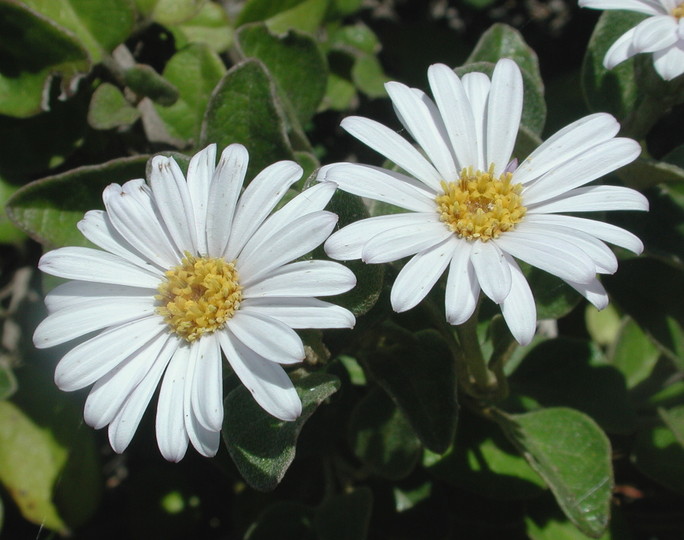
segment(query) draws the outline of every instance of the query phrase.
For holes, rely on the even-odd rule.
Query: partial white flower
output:
[[[626,10],[645,14],[650,16],[622,35],[608,50],[604,59],[604,67],[611,69],[627,59],[639,53],[653,53],[654,67],[662,78],[669,81],[684,73],[684,2],[677,0],[579,0],[579,6],[604,10]]]
[[[435,102],[419,90],[392,81],[385,85],[400,120],[425,153],[390,129],[368,118],[348,117],[341,123],[345,130],[398,165],[407,174],[361,164],[341,163],[323,167],[317,179],[333,182],[347,192],[399,206],[409,212],[369,218],[349,225],[333,234],[324,245],[329,256],[343,260],[360,258],[368,263],[382,263],[413,256],[399,273],[391,292],[392,308],[399,313],[418,305],[448,267],[445,304],[447,321],[457,326],[471,318],[481,291],[500,306],[507,324],[519,343],[528,343],[535,333],[536,311],[532,293],[515,259],[519,259],[563,279],[600,309],[609,303],[606,293],[595,274],[612,273],[618,268],[615,255],[603,242],[610,242],[639,254],[644,249],[638,237],[613,225],[559,213],[613,210],[647,210],[647,199],[632,189],[610,186],[582,186],[636,159],[641,147],[631,139],[615,138],[620,125],[609,114],[594,114],[575,122],[549,138],[517,167],[511,158],[521,118],[523,86],[520,70],[511,59],[498,61],[491,80],[483,73],[469,73],[461,79],[448,67],[440,64],[429,67],[428,75]]]
[[[85,405],[85,421],[96,429],[109,425],[109,439],[114,451],[121,452],[128,446],[148,404],[161,380],[156,419],[157,442],[164,457],[173,462],[183,458],[189,442],[205,457],[216,454],[223,418],[222,351],[237,376],[265,410],[281,420],[292,421],[301,414],[301,401],[281,364],[296,364],[305,358],[303,343],[293,328],[350,328],[356,320],[348,310],[313,297],[341,294],[355,286],[355,276],[339,263],[317,260],[294,261],[323,243],[337,222],[337,215],[323,210],[335,191],[334,185],[320,184],[301,193],[276,212],[270,213],[303,171],[295,162],[281,161],[266,168],[241,192],[249,157],[245,147],[235,144],[226,148],[216,166],[216,148],[214,144],[192,157],[186,179],[173,158],[153,157],[149,185],[143,179],[108,186],[103,194],[106,211],[89,211],[78,225],[85,237],[103,250],[69,246],[44,254],[38,267],[46,273],[73,280],[55,288],[45,299],[50,313],[33,335],[36,347],[51,347],[93,332],[100,333],[78,344],[65,355],[56,367],[55,381],[62,390],[72,391],[93,385]]]

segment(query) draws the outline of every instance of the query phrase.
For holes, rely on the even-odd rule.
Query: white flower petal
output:
[[[202,358],[197,349],[200,343],[195,343],[190,348],[190,353],[187,364],[183,392],[182,390],[184,428],[190,442],[197,451],[202,455],[206,457],[213,457],[216,453],[218,449],[219,439],[219,430],[215,430],[204,426],[198,417],[198,412],[194,407],[194,395],[198,386],[202,385],[204,381],[198,379],[198,372],[199,364],[203,362],[207,358]],[[220,360],[220,348],[217,352]],[[216,345],[218,345],[218,340],[215,341]],[[219,400],[221,403],[222,396]]]
[[[635,27],[635,31],[633,39],[633,46],[640,52],[655,52],[675,44],[678,38],[677,33],[677,21],[671,15],[661,15],[648,18],[640,23]]]
[[[99,298],[92,302],[87,303],[83,302],[74,307],[63,309],[49,315],[38,325],[33,335],[34,344],[38,349],[59,345],[75,338],[106,327],[119,325],[143,318],[155,313],[155,301],[152,296],[123,299],[118,297],[108,298]]]
[[[620,10],[626,10],[653,15],[661,14],[666,12],[662,5],[656,0],[579,0],[579,5],[582,7],[605,10],[609,10],[613,9]]]
[[[561,129],[545,141],[522,162],[514,172],[512,182],[526,184],[536,179],[553,169],[572,160],[590,148],[613,137],[618,133],[620,126],[613,116],[605,113],[597,113],[585,117]]]
[[[340,260],[353,260],[361,258],[363,247],[372,237],[380,233],[405,226],[416,226],[427,222],[436,223],[440,221],[437,212],[430,212],[393,214],[369,218],[358,221],[348,225],[331,235],[325,243],[324,248],[329,257]]]
[[[483,292],[498,305],[504,300],[509,293],[511,285],[510,265],[506,260],[501,250],[495,242],[487,242],[475,241],[471,251],[470,260],[472,264],[480,286]]]
[[[413,225],[398,227],[380,233],[374,236],[362,247],[362,261],[372,264],[390,262],[412,255],[436,245],[448,238],[453,237],[453,233],[442,222],[424,222]]]
[[[533,295],[527,282],[518,265],[510,256],[506,256],[507,263],[510,265],[511,281],[511,285],[509,293],[502,303],[501,308],[503,316],[513,336],[520,345],[526,345],[531,341],[534,336],[536,325],[536,308]]]
[[[151,272],[157,273],[160,267],[154,265],[143,257],[138,251],[125,240],[112,224],[105,211],[97,210],[92,210],[87,212],[82,220],[78,222],[77,227],[86,238],[94,244],[108,252]]]
[[[216,333],[203,336],[191,349],[191,357],[194,357],[195,369],[190,393],[192,408],[198,421],[206,430],[219,432],[221,428],[223,419],[223,407],[222,364],[221,351]]]
[[[281,322],[294,329],[321,328],[354,328],[355,318],[351,312],[344,308],[331,303],[312,298],[298,298],[249,298],[243,301],[240,307],[241,311],[269,316]]]
[[[249,239],[259,227],[287,191],[302,175],[302,168],[293,161],[280,161],[268,167],[259,173],[247,187],[238,201],[227,247],[224,254],[227,260],[233,260],[237,258],[240,252]]]
[[[255,283],[275,269],[309,252],[318,246],[327,238],[337,222],[338,216],[325,210],[303,215],[291,223],[278,237],[278,243],[272,242],[259,251],[244,260],[240,257],[237,261],[236,266],[239,275],[244,276],[241,282],[245,287]]]
[[[462,239],[458,239],[457,245],[451,260],[447,281],[445,299],[446,317],[448,322],[453,325],[463,324],[471,317],[477,305],[480,289],[476,274],[470,259],[473,244]]]
[[[331,261],[313,260],[297,262],[282,266],[253,282],[247,282],[243,290],[243,298],[274,297],[296,297],[327,296],[340,294],[353,288],[356,283],[356,279],[353,273],[343,265]]]
[[[179,462],[186,453],[189,439],[184,420],[186,412],[186,380],[190,358],[190,346],[184,343],[177,348],[169,363],[163,378],[159,396],[156,418],[156,433],[159,450],[165,459],[172,462]]]
[[[203,254],[207,253],[208,248],[206,236],[207,226],[207,216],[209,201],[210,188],[214,174],[216,161],[216,144],[210,144],[203,150],[194,155],[190,161],[187,174],[187,187],[192,205],[194,218],[194,233],[197,243],[197,249],[199,254]]]
[[[285,324],[273,318],[254,312],[239,310],[234,315],[225,328],[246,346],[265,359],[282,364],[290,364],[302,362],[305,357],[302,341],[296,333]]]
[[[178,263],[180,253],[172,243],[166,231],[151,207],[152,203],[146,187],[142,181],[130,181],[122,186],[111,184],[103,191],[103,200],[107,210],[108,216],[116,229],[138,252],[159,266],[167,268]]]
[[[476,141],[478,148],[478,160],[477,164],[471,164],[478,170],[485,171],[489,167],[485,160],[485,125],[486,121],[485,114],[486,107],[491,84],[489,77],[483,73],[477,72],[472,72],[462,76],[462,82],[472,108],[473,115],[475,126],[475,132],[473,136]]]
[[[198,253],[195,225],[196,219],[186,180],[178,164],[171,158],[156,155],[151,162],[149,181],[159,213],[174,244],[178,253],[188,251],[192,253]]]
[[[335,193],[337,185],[331,182],[321,182],[299,194],[279,210],[271,215],[252,236],[246,244],[239,257],[244,260],[250,257],[269,242],[278,242],[283,229],[287,227],[298,218],[304,215],[323,210]]]
[[[416,306],[425,298],[451,261],[451,257],[457,244],[452,236],[441,243],[416,254],[402,269],[398,275],[392,287],[391,294],[391,305],[395,312],[404,312]]]
[[[636,254],[640,254],[643,250],[643,244],[640,239],[633,234],[619,227],[606,223],[594,220],[572,216],[558,215],[529,215],[524,219],[528,222],[543,225],[558,225],[582,231],[595,237],[601,240],[618,246],[631,251]]]
[[[605,273],[612,274],[618,269],[618,261],[613,252],[604,243],[593,236],[579,230],[561,226],[548,224],[540,225],[528,222],[519,223],[517,231],[527,232],[541,236],[547,235],[551,238],[558,239],[571,243],[581,250],[592,259],[596,267],[597,273]]]
[[[408,87],[398,82],[389,82],[385,84],[385,88],[400,118],[413,137],[430,159],[443,179],[449,181],[455,180],[458,176],[451,152],[447,144],[433,118],[428,106],[423,99]]]
[[[48,311],[52,313],[58,310],[71,308],[80,305],[86,305],[100,301],[107,301],[112,298],[117,298],[124,302],[130,299],[134,301],[143,297],[151,298],[157,293],[156,289],[150,289],[81,281],[70,281],[59,285],[53,289],[46,295],[45,302]]]
[[[665,80],[669,81],[684,74],[684,37],[681,37],[684,33],[682,24],[680,19],[680,41],[674,45],[666,49],[654,53],[654,66],[659,75]]]
[[[611,211],[622,210],[634,210],[647,211],[650,206],[645,196],[633,189],[616,186],[593,185],[572,190],[554,198],[535,205],[527,206],[527,215],[542,213],[581,212]]]
[[[301,415],[302,409],[301,401],[291,381],[282,367],[261,357],[252,350],[244,345],[228,332],[220,332],[219,339],[224,353],[235,373],[244,385],[252,394],[259,405],[270,414],[283,421],[293,421]]]
[[[420,212],[435,211],[436,205],[434,199],[436,193],[432,193],[421,187],[417,181],[401,174],[387,170],[364,165],[345,163],[336,163],[323,168],[322,174],[326,181],[332,181],[342,190],[355,195],[385,202],[409,210]]]
[[[436,64],[429,67],[428,72],[428,77],[431,89],[447,130],[451,145],[457,159],[457,166],[459,170],[465,167],[477,165],[478,161],[478,150],[477,141],[473,134],[475,130],[475,122],[472,109],[465,90],[461,81],[451,68],[443,64]]]
[[[522,196],[525,206],[545,201],[578,187],[617,169],[635,160],[641,152],[641,147],[636,141],[626,138],[614,138],[597,145],[577,156],[571,161],[556,169],[550,171],[533,184],[523,188]]]
[[[97,381],[89,393],[84,409],[84,418],[86,423],[97,430],[112,422],[131,394],[145,377],[154,365],[169,339],[167,335],[161,334],[138,354],[127,359]]]
[[[521,260],[563,279],[571,280],[580,283],[587,283],[595,277],[595,266],[592,260],[582,251],[570,243],[557,239],[550,235],[525,233],[517,231],[502,234],[498,239],[494,240],[500,249]]]
[[[159,316],[152,316],[147,318],[139,320],[107,330],[70,350],[61,360],[58,364],[55,371],[55,382],[59,388],[65,391],[73,391],[89,386],[114,368],[128,357],[143,353],[146,348],[163,333],[167,331],[167,326]]]
[[[612,69],[621,63],[639,52],[633,45],[633,40],[636,30],[636,26],[626,32],[615,41],[607,51],[604,57],[603,64],[606,69]]]
[[[141,419],[156,389],[166,367],[177,346],[177,340],[169,339],[153,364],[143,379],[130,394],[110,424],[108,431],[109,440],[113,450],[118,453],[122,453],[126,449],[133,437]]]
[[[486,110],[485,153],[485,166],[494,165],[494,174],[497,178],[504,170],[510,160],[517,135],[521,117],[523,98],[523,85],[521,72],[516,63],[510,59],[504,58],[497,62],[492,77]]]
[[[373,120],[361,117],[352,116],[344,119],[341,123],[341,127],[362,142],[379,153],[434,190],[440,190],[441,176],[430,162],[404,138],[385,126]]]
[[[239,144],[232,144],[224,149],[218,164],[215,170],[209,190],[206,227],[206,239],[208,253],[216,255],[225,252],[233,225],[233,221],[237,202],[246,174],[249,157],[246,148]]]
[[[85,281],[123,285],[134,287],[157,288],[163,276],[160,272],[156,275],[116,256],[106,252],[84,247],[65,247],[48,252],[41,257],[39,264],[39,269],[46,273],[63,278]]]
[[[577,283],[566,280],[566,283],[572,287],[598,309],[601,310],[605,308],[609,302],[609,298],[604,288],[597,278],[585,284]]]

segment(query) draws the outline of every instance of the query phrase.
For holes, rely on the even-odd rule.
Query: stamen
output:
[[[516,223],[522,220],[526,212],[520,194],[522,190],[522,184],[511,184],[512,172],[504,172],[498,179],[494,179],[493,164],[487,172],[474,171],[469,167],[462,170],[459,180],[454,182],[441,182],[444,194],[436,197],[437,209],[441,219],[450,229],[460,237],[472,240],[488,241],[493,238],[498,238],[501,234],[514,228]]]
[[[162,304],[156,310],[164,319],[172,331],[189,342],[193,342],[205,334],[211,333],[223,327],[239,307],[242,299],[242,293],[234,263],[230,263],[221,258],[195,257],[186,252],[181,264],[167,271],[166,278],[158,287],[159,294],[154,297]]]
[[[675,18],[679,19],[683,17],[684,17],[684,1],[677,6],[673,9],[672,14]]]

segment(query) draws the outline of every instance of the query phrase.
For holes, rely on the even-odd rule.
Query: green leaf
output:
[[[496,63],[500,58],[509,58],[515,61],[517,65],[531,76],[535,83],[538,91],[543,94],[544,90],[537,54],[525,41],[521,33],[512,27],[502,23],[496,23],[483,33],[474,49],[465,63],[486,62]]]
[[[18,187],[7,182],[0,178],[0,244],[17,244],[25,240],[26,235],[11,222],[7,216],[6,209],[6,204],[9,199],[16,191]]]
[[[163,75],[165,79],[179,90],[179,98],[172,106],[154,105],[157,111],[172,136],[184,140],[199,141],[202,121],[213,90],[226,72],[225,66],[219,57],[207,46],[203,44],[195,44],[182,49],[171,58],[165,67]]]
[[[325,15],[328,5],[328,0],[305,0],[290,10],[282,11],[266,21],[267,26],[273,31],[279,33],[294,29],[309,33],[314,33],[321,23]]]
[[[331,301],[348,309],[357,317],[367,313],[377,302],[382,291],[384,275],[384,265],[369,265],[359,260],[343,262],[355,275],[357,279],[357,284],[351,291],[334,297]],[[339,216],[338,224],[339,228],[368,217],[368,212],[360,198],[342,191],[338,190],[326,208]]]
[[[280,94],[284,101],[291,106],[299,122],[304,124],[313,116],[324,95],[327,81],[327,63],[317,44],[311,37],[295,31],[289,31],[281,36],[274,35],[262,24],[241,27],[237,34],[237,42],[243,55],[261,60],[273,77]]]
[[[616,368],[607,364],[600,351],[590,342],[561,338],[543,342],[530,351],[516,370],[510,380],[512,396],[530,398],[543,407],[567,406],[588,414],[604,429],[612,433],[632,433],[636,426],[636,415],[629,400],[624,377]]]
[[[360,487],[349,493],[334,496],[322,503],[318,509],[314,521],[314,526],[319,540],[364,540],[367,536],[368,528],[372,512],[373,496],[371,490],[366,487]]]
[[[130,104],[120,90],[115,86],[109,83],[103,83],[97,87],[92,96],[88,113],[88,122],[90,126],[96,129],[106,130],[122,126],[128,126],[137,120],[140,116],[140,112]]]
[[[258,405],[249,391],[242,385],[229,393],[225,400],[225,415],[222,432],[224,441],[238,469],[246,481],[254,488],[261,491],[270,491],[278,485],[295,457],[295,448],[298,436],[303,426],[319,405],[339,389],[340,383],[336,376],[318,372],[294,382],[295,386],[302,401],[303,411],[300,417],[292,422],[282,422],[266,412]]]
[[[356,88],[354,84],[348,80],[336,74],[331,72],[328,77],[325,95],[322,101],[321,109],[330,109],[338,111],[342,111],[351,108],[353,103],[357,98]]]
[[[555,276],[521,261],[519,264],[530,286],[535,301],[537,312],[537,319],[558,319],[564,316],[574,309],[576,305],[580,302],[581,296],[573,289],[563,281]]]
[[[349,441],[355,455],[374,473],[389,480],[399,480],[411,473],[419,457],[420,451],[420,443],[407,419],[387,395],[378,388],[374,388],[357,404],[349,420]]]
[[[385,74],[381,65],[376,56],[368,54],[358,56],[354,62],[351,72],[352,79],[357,88],[368,96],[372,98],[386,97],[387,94],[384,87],[384,83],[390,80]]]
[[[374,32],[361,21],[353,25],[346,25],[338,28],[331,32],[327,44],[330,49],[343,51],[355,55],[360,53],[373,54],[377,54],[381,47],[380,41]]]
[[[137,64],[127,69],[124,73],[124,79],[127,86],[137,94],[148,97],[153,101],[161,105],[169,106],[174,104],[177,100],[179,96],[179,92],[177,88],[154,70],[151,66],[144,64]]]
[[[684,448],[684,404],[670,409],[659,409],[659,415],[668,428],[672,431],[679,444]]]
[[[532,467],[547,483],[564,513],[582,532],[593,538],[598,538],[604,533],[608,525],[613,484],[610,443],[599,427],[588,417],[576,410],[564,408],[551,408],[518,415],[497,414],[499,424],[512,442],[518,447]]]
[[[102,487],[93,430],[82,428],[82,412],[70,402],[68,396],[57,389],[49,376],[35,368],[26,365],[19,374],[21,391],[14,395],[14,403],[8,401],[0,402],[0,479],[27,520],[66,534],[69,528],[81,525],[92,515],[99,502]]]
[[[360,9],[363,3],[363,0],[330,0],[328,10],[326,15],[326,19],[329,20],[340,18],[350,15]]]
[[[587,48],[582,67],[582,84],[586,101],[591,111],[610,112],[619,119],[624,119],[634,108],[640,98],[640,94],[634,70],[634,58],[629,59],[610,70],[603,67],[603,60],[607,51],[618,38],[646,17],[641,14],[624,10],[604,11],[595,27]]]
[[[263,21],[280,13],[288,10],[302,3],[305,0],[248,0],[244,5],[237,18],[235,26],[239,27],[247,23]]]
[[[543,89],[539,87],[538,83],[534,76],[529,73],[525,70],[521,70],[524,88],[523,89],[523,106],[521,120],[521,125],[526,127],[533,133],[539,135],[543,128],[546,117],[546,105],[544,100]],[[459,77],[471,72],[481,72],[486,74],[490,79],[494,70],[494,63],[480,61],[466,64],[454,70]]]
[[[296,162],[302,167],[303,171],[301,183],[303,186],[314,172],[320,167],[320,163],[316,156],[309,152],[298,151],[294,153]]]
[[[21,118],[32,116],[47,108],[44,94],[49,87],[52,73],[61,73],[68,79],[78,72],[87,71],[89,67],[88,53],[71,32],[23,4],[10,0],[0,0],[0,59],[0,114]]]
[[[181,23],[190,19],[196,15],[202,7],[206,0],[134,0],[139,12],[145,17],[167,26]]]
[[[538,496],[546,487],[545,483],[507,439],[495,423],[465,412],[462,415],[454,444],[448,451],[441,455],[426,451],[423,457],[423,464],[434,478],[490,499],[501,500],[527,500]]]
[[[636,468],[663,486],[680,494],[684,494],[684,449],[671,429],[665,426],[655,426],[643,430],[638,433],[632,456],[632,460]]]
[[[126,158],[120,158],[98,165],[80,167],[64,173],[35,181],[19,189],[8,202],[7,209],[8,217],[35,240],[44,244],[47,249],[68,245],[88,245],[87,241],[76,228],[76,224],[89,209],[102,208],[102,191],[109,184],[115,182],[122,183],[131,179],[144,177],[146,163],[148,156],[137,156]]]
[[[615,343],[610,352],[609,362],[619,370],[625,378],[627,388],[631,389],[648,378],[660,356],[660,351],[653,343],[634,320],[630,318],[623,323]]]
[[[133,30],[135,15],[131,0],[109,0],[105,2],[94,2],[90,0],[21,0],[28,6],[72,32],[85,47],[92,62],[97,63],[102,60],[103,55],[110,52],[127,38]]]
[[[6,399],[16,392],[18,387],[16,379],[12,370],[10,367],[2,364],[0,364],[0,401]]]
[[[186,44],[199,43],[208,46],[214,53],[221,53],[227,50],[232,43],[234,33],[227,14],[221,6],[212,2],[206,2],[194,17],[170,28],[170,30],[174,36],[177,50],[182,49]]]
[[[424,330],[414,334],[397,326],[385,326],[377,339],[378,347],[362,354],[363,361],[375,379],[394,400],[411,424],[416,434],[427,448],[438,453],[445,452],[454,438],[458,417],[457,384],[451,351],[436,330]]]
[[[277,100],[274,85],[270,75],[262,63],[251,58],[231,68],[220,81],[214,91],[207,106],[201,130],[201,148],[214,141],[220,149],[232,143],[241,143],[248,148],[250,156],[248,176],[250,178],[267,166],[279,160],[295,158],[287,138],[284,115]]]
[[[659,184],[680,184],[684,183],[684,169],[676,165],[643,157],[639,157],[636,161],[618,169],[616,173],[627,186],[640,190]]]
[[[17,119],[0,115],[0,147],[4,150],[0,154],[0,176],[15,181],[44,174],[50,169],[57,167],[82,144],[87,127],[86,114],[88,104],[82,94],[66,101],[56,101],[52,103],[49,111],[24,119]]]
[[[529,510],[525,518],[526,532],[531,540],[587,540],[591,538],[577,529],[555,506],[552,498],[543,497],[531,502],[529,506]],[[619,507],[614,507],[612,512],[609,530],[599,537],[599,540],[634,540],[630,531],[634,529],[630,524],[625,522]]]
[[[658,344],[661,349],[680,369],[684,369],[684,307],[680,300],[684,295],[684,273],[680,270],[652,259],[640,258],[622,261],[620,270],[614,276],[605,276],[603,282],[611,295],[622,310],[629,314],[646,333]],[[633,286],[638,283],[638,287]]]
[[[587,305],[585,309],[585,321],[588,332],[594,342],[602,346],[609,346],[615,342],[621,327],[621,317],[617,310],[614,306],[609,304],[605,309],[599,310],[592,305]]]
[[[245,535],[243,540],[270,540],[274,538],[288,538],[306,540],[317,540],[313,530],[314,509],[309,506],[295,501],[282,501],[267,507],[250,527]]]

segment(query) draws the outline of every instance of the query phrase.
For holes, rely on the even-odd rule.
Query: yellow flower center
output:
[[[190,342],[194,342],[204,334],[211,333],[223,327],[239,307],[242,297],[242,293],[234,263],[230,263],[221,258],[195,257],[186,252],[181,264],[167,271],[166,278],[158,287],[159,294],[154,297],[162,303],[157,309],[157,313],[162,316],[173,332]]]
[[[684,2],[683,2],[673,9],[672,14],[675,18],[679,19],[683,17],[684,17]]]
[[[441,182],[444,193],[435,199],[441,219],[450,229],[460,237],[470,240],[488,241],[493,238],[498,238],[500,234],[514,228],[515,224],[522,220],[526,212],[520,194],[522,190],[522,184],[511,184],[512,172],[502,173],[498,179],[493,176],[493,164],[487,172],[478,171],[474,172],[470,167],[463,169],[459,180],[454,182]]]

